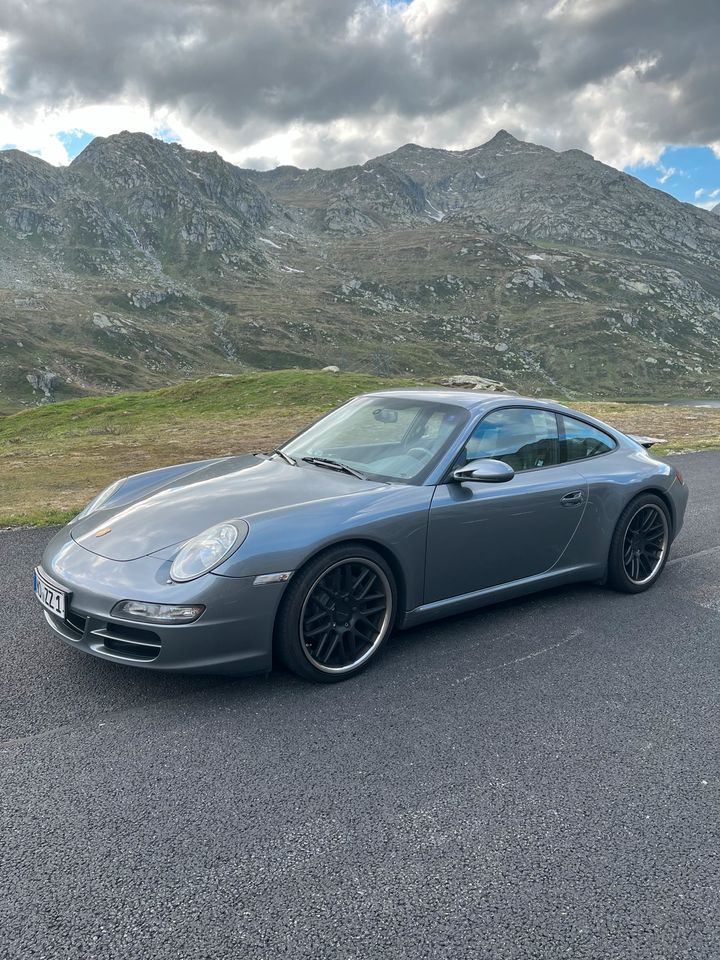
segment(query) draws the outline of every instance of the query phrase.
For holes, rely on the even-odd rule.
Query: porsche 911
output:
[[[689,493],[677,468],[652,456],[650,438],[635,438],[561,404],[506,395],[452,390],[412,389],[373,393],[353,398],[271,452],[229,456],[138,473],[115,481],[51,540],[34,575],[34,590],[51,631],[71,646],[109,661],[150,669],[238,675],[267,672],[280,663],[311,681],[333,682],[354,676],[374,660],[393,631],[563,584],[589,580],[629,594],[649,589],[659,578],[682,523]]]

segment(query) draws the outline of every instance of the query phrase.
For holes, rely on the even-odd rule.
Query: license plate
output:
[[[34,591],[37,598],[44,607],[57,616],[64,619],[66,612],[66,592],[60,590],[49,583],[40,574],[36,569],[34,577]]]

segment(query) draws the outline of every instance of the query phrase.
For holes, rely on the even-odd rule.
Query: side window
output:
[[[559,446],[560,462],[566,462],[575,461],[602,454],[614,449],[616,443],[607,434],[587,424],[568,416],[559,415],[561,433]]]
[[[489,413],[477,426],[465,449],[467,461],[488,458],[498,459],[510,465],[515,471],[519,471],[554,465],[558,463],[558,435],[555,415],[545,410],[529,408],[506,408]]]

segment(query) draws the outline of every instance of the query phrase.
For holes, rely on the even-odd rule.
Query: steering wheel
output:
[[[416,445],[408,449],[407,454],[415,459],[419,461],[423,461],[431,459],[433,455],[432,451],[420,445]]]

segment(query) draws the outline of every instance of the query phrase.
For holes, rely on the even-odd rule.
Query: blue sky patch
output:
[[[66,149],[71,160],[80,153],[88,144],[93,138],[93,134],[80,130],[72,130],[63,132],[57,134],[57,138],[63,145]]]
[[[709,208],[720,202],[720,160],[709,147],[668,147],[664,151],[658,164],[639,167],[625,167],[626,171],[651,186],[665,191],[682,201],[702,205]]]

